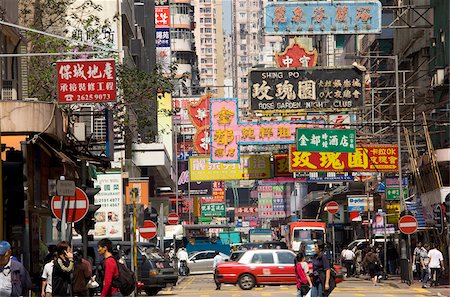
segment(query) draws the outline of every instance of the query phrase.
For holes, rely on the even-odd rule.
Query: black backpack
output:
[[[116,262],[118,269],[119,276],[112,281],[112,286],[119,289],[123,296],[127,296],[132,294],[135,289],[136,285],[136,281],[135,274],[124,264],[116,260]]]

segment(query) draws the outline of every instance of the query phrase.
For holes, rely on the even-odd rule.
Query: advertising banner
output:
[[[178,161],[178,190],[182,192],[182,195],[188,195],[188,189],[191,196],[212,196],[212,183],[209,181],[203,181],[191,182],[188,188],[189,178],[188,161]]]
[[[159,47],[165,48],[163,47],[169,47],[170,49],[170,28],[156,28],[156,45],[157,49]]]
[[[257,155],[255,156],[242,156],[240,163],[211,163],[208,157],[191,157],[189,160],[189,165],[190,181],[203,181],[226,180],[242,180],[265,179],[271,177],[270,162],[270,155]]]
[[[136,180],[130,179],[128,184],[126,187],[126,204],[132,204],[132,190],[133,188],[137,190],[136,193],[136,204],[140,204],[144,205],[144,208],[147,208],[149,203],[149,180]]]
[[[111,102],[116,101],[115,60],[71,60],[69,61],[57,61],[56,65],[58,89],[58,103],[88,103]]]
[[[273,156],[274,160],[274,177],[292,177],[292,173],[290,172],[289,171],[289,158],[288,154],[276,154]]]
[[[296,138],[297,150],[311,152],[355,152],[356,144],[356,131],[352,129],[312,129],[296,128]]]
[[[354,109],[363,106],[364,99],[363,80],[363,76],[361,72],[355,68],[335,68],[315,67],[313,68],[279,69],[272,69],[274,68],[250,70],[249,78],[251,109],[265,113],[284,112],[312,112],[341,111]]]
[[[341,172],[398,172],[398,148],[394,145],[376,145],[370,144],[363,147],[357,147],[354,153],[317,152],[307,152],[297,151],[295,146],[290,146],[289,161],[291,172],[307,172],[320,171],[324,172],[328,171]]]
[[[258,207],[250,206],[248,207],[237,207],[235,210],[235,216],[242,217],[257,217],[258,215]]]
[[[363,1],[309,1],[269,2],[264,10],[265,20],[265,33],[268,35],[304,35],[335,34],[368,34],[381,33],[381,18],[382,6],[380,1],[367,0]]]
[[[122,177],[121,173],[111,173],[101,174],[97,173],[97,180],[94,180],[94,186],[101,189],[99,193],[95,195],[94,204],[102,206],[96,211],[94,216],[96,221],[94,233],[94,238],[98,239],[102,238],[117,239],[123,240],[123,218],[124,214],[123,205],[123,195],[122,197],[123,190]]]
[[[202,204],[201,207],[201,216],[204,217],[225,217],[226,213],[225,203],[212,203],[210,204]]]
[[[348,212],[359,212],[368,211],[368,205],[367,196],[365,195],[347,195],[348,201]]]
[[[158,28],[170,28],[170,6],[156,6],[155,9],[155,27]]]
[[[212,197],[216,203],[216,201],[224,204],[225,200],[225,182],[223,181],[214,181],[212,184]]]

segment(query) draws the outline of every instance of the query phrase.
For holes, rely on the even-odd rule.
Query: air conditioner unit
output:
[[[1,98],[3,100],[17,100],[17,95],[16,82],[13,80],[4,80],[2,81]]]

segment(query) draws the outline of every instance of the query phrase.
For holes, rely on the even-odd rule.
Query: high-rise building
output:
[[[201,87],[209,88],[212,93],[216,94],[222,98],[224,94],[224,43],[222,23],[222,0],[193,0],[195,9],[194,15],[196,26],[194,31],[196,48],[198,59],[200,82]]]
[[[231,34],[224,34],[224,84],[225,86],[224,97],[228,98],[233,97],[233,54],[232,56],[233,50],[233,39]]]

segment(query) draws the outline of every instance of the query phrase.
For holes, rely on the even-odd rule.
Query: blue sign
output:
[[[170,28],[156,28],[156,34],[155,38],[156,42],[156,47],[170,47]]]
[[[354,177],[352,176],[341,175],[337,175],[335,176],[326,176],[308,177],[307,180],[309,182],[335,182],[350,181],[354,181]]]
[[[329,2],[325,1],[311,2],[283,2],[269,3],[265,8],[265,33],[269,35],[306,35],[329,34],[360,34],[381,33],[381,18],[382,6],[379,0],[367,0],[365,1],[337,1]]]

